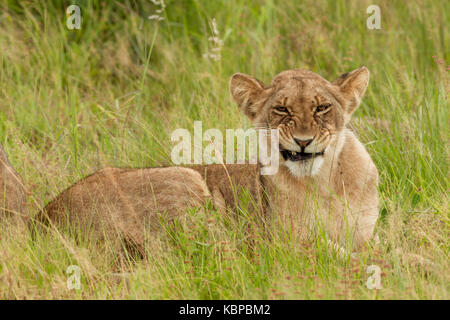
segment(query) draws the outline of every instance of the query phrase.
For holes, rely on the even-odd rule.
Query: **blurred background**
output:
[[[251,125],[238,110],[231,98],[228,89],[229,77],[236,72],[249,73],[267,84],[275,74],[287,69],[300,68],[314,71],[331,81],[342,74],[364,65],[370,69],[371,79],[365,98],[354,116],[353,124],[377,165],[381,177],[380,190],[382,201],[380,224],[387,228],[404,228],[389,224],[390,218],[405,226],[416,221],[414,227],[402,229],[401,234],[412,234],[409,244],[440,251],[439,256],[448,250],[448,210],[449,108],[448,104],[450,61],[449,38],[450,2],[430,0],[404,1],[346,1],[324,0],[286,1],[259,0],[213,1],[188,0],[144,1],[21,1],[1,0],[0,5],[0,141],[17,171],[23,176],[35,205],[41,206],[78,179],[105,166],[142,167],[170,164],[171,134],[177,128],[193,129],[193,120],[201,120],[204,128],[246,128]],[[66,24],[71,15],[65,11],[73,3],[81,9],[80,29],[69,29]],[[380,29],[368,29],[367,21],[371,15],[366,9],[372,4],[380,7]],[[423,226],[434,228],[425,232]]]

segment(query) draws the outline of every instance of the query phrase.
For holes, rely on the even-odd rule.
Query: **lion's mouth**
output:
[[[313,153],[308,153],[301,151],[300,152],[283,149],[284,150],[279,150],[282,155],[285,161],[289,160],[290,161],[303,161],[311,159],[319,156],[323,156],[324,152],[325,151]]]

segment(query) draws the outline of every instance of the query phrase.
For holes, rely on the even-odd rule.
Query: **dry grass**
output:
[[[371,82],[363,103],[355,115],[355,126],[364,125],[360,133],[381,174],[381,217],[377,226],[380,244],[371,243],[356,259],[341,259],[330,252],[321,236],[310,243],[295,242],[284,229],[273,227],[271,240],[257,233],[253,234],[255,248],[249,248],[245,230],[251,221],[244,218],[234,224],[210,209],[207,216],[191,213],[195,228],[176,225],[157,235],[147,250],[150,258],[142,260],[119,259],[114,251],[94,246],[87,239],[77,242],[65,233],[54,229],[33,238],[24,226],[2,222],[0,233],[0,297],[6,299],[77,299],[81,298],[108,299],[260,298],[265,299],[449,299],[448,118],[448,34],[445,29],[450,4],[428,0],[401,2],[379,1],[382,14],[382,30],[367,30],[366,9],[371,1],[283,1],[276,4],[272,1],[166,1],[165,20],[158,22],[147,20],[156,8],[149,2],[126,2],[79,1],[83,16],[82,30],[72,31],[65,27],[65,3],[61,1],[24,2],[20,5],[10,0],[0,4],[0,141],[14,166],[22,176],[30,193],[29,214],[33,214],[63,189],[82,177],[105,166],[144,167],[170,163],[170,133],[177,128],[192,129],[194,120],[203,120],[203,128],[233,128],[250,126],[232,102],[227,89],[229,77],[236,71],[246,72],[266,81],[282,70],[299,67],[314,70],[330,80],[364,64],[371,70]],[[220,62],[201,57],[210,48],[211,18],[216,18],[223,43]],[[82,270],[82,290],[67,290],[66,267],[77,264]],[[382,269],[382,290],[368,290],[366,268],[373,263]]]

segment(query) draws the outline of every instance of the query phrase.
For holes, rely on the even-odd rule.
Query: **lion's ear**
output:
[[[252,120],[254,119],[258,111],[258,103],[259,98],[265,87],[263,83],[255,78],[251,76],[241,73],[236,73],[231,77],[230,82],[230,91],[234,99],[242,111]]]
[[[368,69],[364,67],[359,68],[348,73],[342,75],[332,83],[340,87],[339,88],[344,96],[348,101],[348,104],[346,112],[352,114],[356,109],[359,105],[362,98],[365,92],[369,82],[370,73]]]

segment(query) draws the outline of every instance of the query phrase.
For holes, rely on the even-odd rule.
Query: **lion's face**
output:
[[[243,111],[252,121],[257,128],[270,128],[279,130],[279,141],[280,163],[288,168],[294,176],[299,177],[314,175],[319,172],[325,157],[331,153],[340,133],[345,126],[354,110],[356,109],[367,86],[369,75],[367,68],[363,67],[350,73],[343,75],[332,83],[329,82],[313,72],[300,70],[293,70],[285,71],[277,75],[267,87],[257,79],[243,74],[234,74],[231,80],[230,87],[232,95]]]

